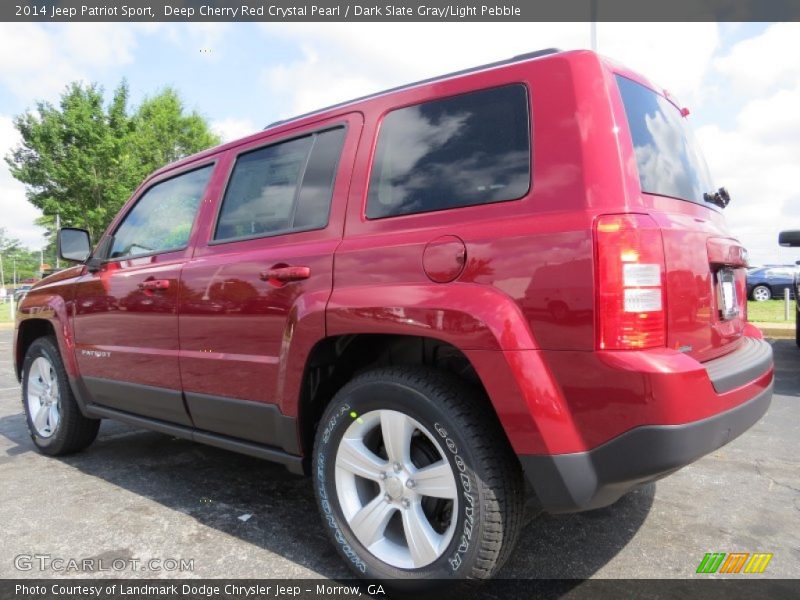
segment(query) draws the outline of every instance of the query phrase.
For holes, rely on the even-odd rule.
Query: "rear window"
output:
[[[626,78],[617,75],[617,80],[625,110],[634,148],[642,192],[688,200],[709,207],[714,206],[704,201],[703,194],[715,191],[707,165],[687,121],[676,107],[662,96],[642,85]]]
[[[474,92],[396,110],[388,114],[382,122],[369,188],[366,216],[371,219],[425,212],[517,199],[525,195],[530,185],[530,128],[527,93],[523,85],[515,84],[498,88]]]

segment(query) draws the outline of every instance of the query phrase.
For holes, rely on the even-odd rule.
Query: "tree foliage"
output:
[[[60,214],[62,225],[87,228],[96,240],[138,184],[153,170],[175,160],[219,143],[218,137],[212,133],[205,119],[196,112],[188,112],[175,90],[168,88],[145,100],[134,110],[129,109],[129,88],[123,80],[106,105],[102,88],[94,84],[71,83],[62,95],[58,107],[46,102],[38,102],[35,109],[15,118],[15,125],[23,140],[6,158],[13,176],[27,186],[27,199],[48,217]]]
[[[0,226],[0,284],[7,285],[13,281],[14,270],[16,270],[16,278],[18,282],[26,278],[38,276],[39,260],[39,254],[23,247],[20,241],[7,235],[6,230]]]

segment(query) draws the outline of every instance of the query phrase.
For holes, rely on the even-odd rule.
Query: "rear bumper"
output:
[[[608,506],[629,491],[643,484],[662,478],[726,444],[754,425],[766,412],[771,401],[773,387],[771,382],[765,387],[747,386],[751,382],[772,368],[772,348],[762,340],[752,340],[735,353],[737,360],[719,359],[706,365],[707,378],[718,395],[737,388],[739,394],[747,390],[751,393],[748,399],[731,408],[701,419],[678,424],[636,426],[590,450],[563,454],[518,455],[523,469],[543,508],[554,513],[583,511]],[[670,401],[662,396],[659,401]]]

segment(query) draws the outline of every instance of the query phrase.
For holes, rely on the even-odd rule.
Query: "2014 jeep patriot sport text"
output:
[[[634,487],[663,477],[727,443],[758,421],[771,401],[773,373],[771,348],[745,319],[745,251],[729,233],[722,212],[728,194],[715,191],[682,109],[647,80],[588,51],[544,51],[384,92],[275,124],[261,133],[197,154],[157,171],[141,185],[91,253],[86,232],[64,228],[58,238],[62,257],[81,263],[39,282],[19,306],[15,338],[15,361],[32,440],[44,454],[60,455],[91,444],[104,417],[280,462],[312,477],[325,527],[339,552],[358,574],[379,578],[488,578],[497,572],[513,548],[521,523],[526,492],[548,512],[569,512],[608,506]]]

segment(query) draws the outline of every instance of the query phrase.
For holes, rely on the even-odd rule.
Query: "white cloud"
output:
[[[4,164],[0,170],[0,228],[4,228],[9,236],[18,238],[26,245],[34,248],[38,248],[45,244],[42,235],[44,230],[34,224],[35,219],[41,216],[41,212],[30,204],[26,199],[24,186],[13,178]],[[4,156],[19,143],[20,139],[11,118],[0,114],[0,157]]]
[[[260,25],[266,36],[283,38],[297,44],[303,51],[302,59],[268,68],[263,75],[269,94],[289,97],[285,117],[391,87],[547,47],[577,48],[588,45],[589,28],[587,24],[471,23],[421,23],[405,26],[387,23],[317,23],[277,24],[266,23]]]
[[[211,122],[211,128],[215,133],[221,137],[223,142],[235,140],[257,132],[260,128],[256,126],[253,122],[248,119],[231,118],[227,118]]]
[[[363,76],[350,74],[343,68],[331,67],[328,62],[320,60],[319,53],[310,48],[305,48],[305,59],[288,64],[282,64],[266,69],[261,76],[265,87],[275,95],[280,94],[289,98],[289,105],[279,117],[284,118],[314,110],[343,101],[377,91],[390,86],[377,77]]]
[[[795,82],[794,88],[781,90],[770,95],[752,100],[744,106],[737,117],[734,129],[725,130],[715,125],[703,127],[697,132],[717,184],[726,186],[731,194],[732,202],[725,212],[729,224],[734,232],[750,251],[753,264],[774,263],[783,260],[792,262],[799,257],[796,250],[781,249],[777,245],[777,233],[784,228],[800,228],[800,211],[790,208],[800,203],[796,185],[797,177],[797,166],[800,162],[800,113],[796,108],[800,103],[800,86]]]
[[[777,23],[767,28],[762,34],[737,43],[728,54],[714,61],[715,68],[727,76],[738,89],[746,93],[758,92],[768,87],[768,91],[788,80],[796,80],[800,75],[800,28],[797,23]]]
[[[117,66],[131,63],[133,59],[132,53],[136,45],[136,28],[120,23],[69,23],[59,30],[60,35],[58,40],[59,52],[66,56],[70,62],[86,67],[102,67]]]
[[[720,43],[719,31],[716,23],[599,23],[598,28],[598,48],[601,53],[644,75],[655,84],[667,89],[685,103],[695,104],[701,100],[698,94],[702,83],[711,65],[712,58]]]
[[[420,23],[409,26],[385,23],[316,23],[280,24],[264,23],[261,28],[267,36],[283,38],[296,43],[302,50],[304,58],[265,69],[263,78],[270,94],[290,97],[285,116],[304,112],[394,86],[544,48],[578,49],[588,47],[590,30],[588,23]],[[715,23],[665,24],[628,24],[600,23],[598,27],[599,51],[646,75],[678,95],[692,98],[710,65],[711,58],[720,41]],[[669,53],[664,51],[664,41],[680,38],[681,44],[671,44]]]
[[[0,84],[6,87],[14,94],[26,102],[42,98],[53,99],[68,81],[83,79],[80,68],[63,56],[60,42],[49,34],[42,25],[31,23],[1,23],[0,28]]]
[[[136,24],[110,23],[68,23],[53,25],[45,25],[34,23],[0,23],[0,84],[6,87],[26,104],[42,99],[53,101],[69,81],[87,81],[87,72],[99,68],[106,69],[131,63],[137,43],[137,32],[151,33],[157,29]]]

